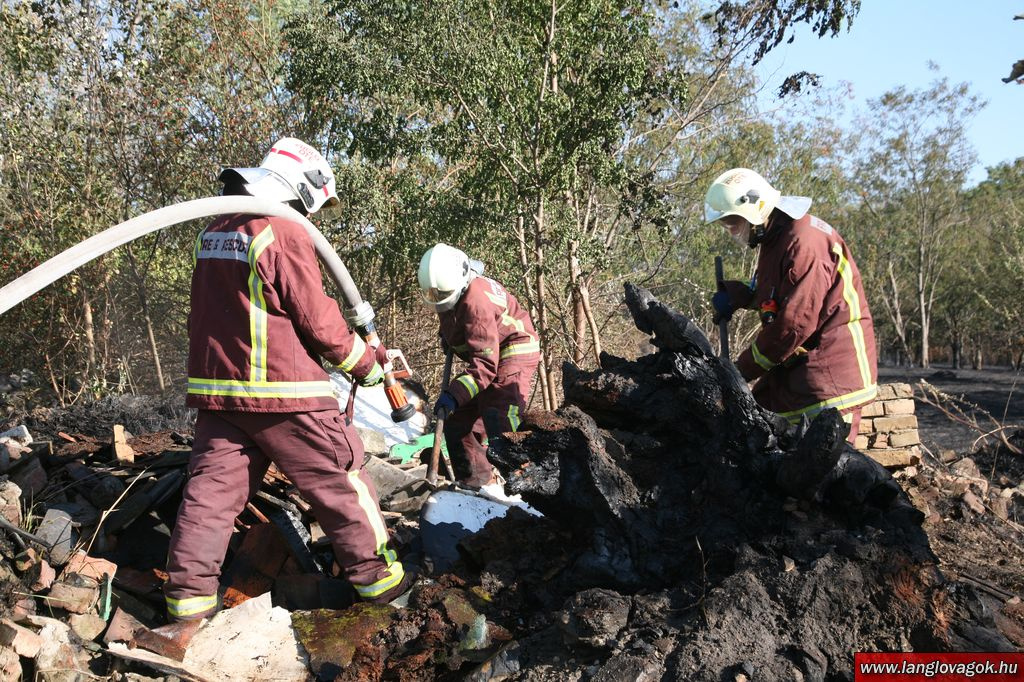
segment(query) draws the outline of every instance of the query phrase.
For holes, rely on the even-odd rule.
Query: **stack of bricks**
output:
[[[911,385],[904,383],[880,385],[878,395],[875,401],[863,407],[860,427],[854,446],[889,469],[898,469],[918,464],[921,458],[920,441]]]

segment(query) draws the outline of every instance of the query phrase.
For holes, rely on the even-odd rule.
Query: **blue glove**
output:
[[[721,290],[715,293],[711,299],[714,310],[713,318],[713,322],[717,323],[723,320],[730,321],[734,308],[731,303],[729,295],[727,291]]]
[[[456,408],[457,404],[453,396],[448,392],[444,390],[435,404],[433,410],[435,417],[439,419],[446,419]]]

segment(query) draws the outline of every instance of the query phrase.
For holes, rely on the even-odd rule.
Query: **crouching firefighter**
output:
[[[257,490],[271,462],[275,463],[307,500],[332,545],[339,566],[362,600],[378,602],[393,600],[407,589],[412,579],[390,547],[374,486],[360,469],[365,454],[360,439],[344,419],[321,360],[355,378],[364,387],[383,381],[381,359],[346,323],[336,302],[325,294],[312,238],[301,224],[283,218],[237,214],[218,217],[195,240],[190,312],[187,405],[198,409],[187,483],[170,544],[164,591],[170,620],[199,619],[219,610],[218,583],[234,521]],[[318,151],[295,138],[284,138],[275,144],[258,168],[228,168],[219,175],[226,195],[247,195],[288,204],[304,215],[338,203],[333,171]]]
[[[528,313],[502,284],[482,275],[483,265],[456,248],[440,243],[427,250],[420,261],[418,279],[424,302],[439,314],[441,346],[466,362],[465,370],[451,381],[434,406],[434,415],[445,420],[444,435],[459,484],[476,489],[502,482],[486,457],[488,443],[518,429],[529,391],[540,358],[538,337]]]

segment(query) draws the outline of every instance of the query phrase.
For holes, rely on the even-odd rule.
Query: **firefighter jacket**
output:
[[[804,414],[811,418],[830,406],[843,411],[874,400],[877,392],[877,359],[872,321],[858,269],[843,239],[833,227],[817,217],[808,215],[768,231],[760,249],[755,278],[750,287],[746,306],[762,311],[762,327],[750,347],[742,352],[736,366],[748,381],[761,378],[753,393],[760,404],[796,423]]]
[[[194,408],[251,412],[295,412],[338,408],[338,403],[320,358],[355,377],[365,377],[375,362],[374,352],[347,325],[336,302],[325,294],[313,242],[303,225],[281,218],[232,215],[217,219],[201,232],[195,242],[189,321],[189,345],[187,405]]]
[[[467,289],[452,310],[440,313],[440,333],[444,342],[459,358],[467,363],[466,371],[451,382],[448,389],[459,405],[463,405],[488,387],[498,374],[499,368],[513,365],[536,366],[539,361],[539,341],[531,319],[515,298],[500,283],[487,277],[477,276],[470,283]]]

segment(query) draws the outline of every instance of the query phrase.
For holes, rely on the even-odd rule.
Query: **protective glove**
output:
[[[358,384],[363,387],[370,387],[375,386],[383,382],[384,378],[384,372],[380,363],[375,361],[369,372],[362,377],[357,377]]]
[[[433,413],[437,419],[446,419],[456,408],[457,404],[453,396],[448,391],[443,391],[434,406]]]
[[[387,349],[382,345],[384,344],[380,344],[374,349],[375,357],[376,361],[382,366],[388,362],[387,353]]]
[[[723,320],[727,321],[731,319],[734,308],[731,303],[729,293],[723,289],[715,292],[711,299],[712,305],[714,309],[713,320],[716,324]]]

